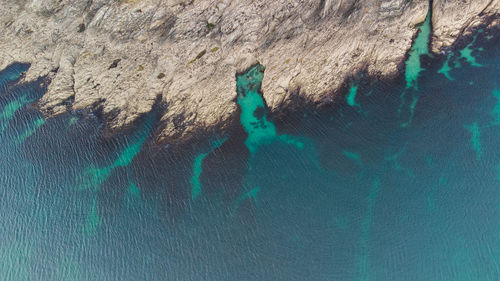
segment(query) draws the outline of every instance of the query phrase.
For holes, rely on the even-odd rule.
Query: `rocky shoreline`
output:
[[[500,0],[455,1],[433,0],[407,1],[403,0],[369,1],[347,0],[299,1],[218,1],[146,0],[92,1],[88,0],[60,1],[53,0],[29,1],[0,0],[0,49],[4,55],[0,58],[1,70],[15,62],[31,63],[31,67],[22,79],[26,82],[45,77],[50,81],[47,92],[38,103],[46,118],[73,111],[97,112],[102,115],[110,133],[118,132],[130,127],[157,105],[161,105],[162,116],[156,133],[158,142],[183,142],[210,131],[223,131],[240,117],[236,99],[236,76],[258,62],[266,68],[262,85],[262,93],[271,115],[280,118],[286,112],[309,106],[319,106],[333,102],[346,91],[346,83],[352,76],[363,73],[375,79],[392,79],[401,75],[410,49],[417,34],[419,24],[423,22],[432,3],[432,24],[430,48],[434,54],[445,53],[465,40],[479,27],[491,29],[499,26]]]

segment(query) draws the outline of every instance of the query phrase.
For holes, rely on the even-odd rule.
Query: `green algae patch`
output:
[[[27,130],[20,135],[17,141],[17,144],[19,144],[23,142],[29,137],[35,133],[37,129],[38,129],[43,125],[45,124],[46,120],[43,118],[37,118],[30,126]]]
[[[354,152],[345,150],[343,150],[342,153],[344,156],[358,164],[358,165],[362,165],[361,157],[359,153]]]
[[[237,211],[241,204],[243,202],[248,199],[252,200],[256,205],[257,202],[258,194],[260,190],[260,187],[255,187],[253,188],[239,197],[235,202],[233,206],[232,211],[233,214]]]
[[[244,74],[237,76],[237,88],[238,96],[237,101],[241,110],[240,121],[244,129],[248,135],[245,144],[251,153],[254,154],[259,146],[263,144],[269,143],[275,140],[279,140],[291,145],[293,145],[300,149],[304,149],[304,143],[296,138],[286,135],[278,135],[276,129],[275,125],[267,120],[267,115],[265,104],[260,92],[259,92],[264,74],[264,66],[259,64],[251,68]]]
[[[149,118],[144,126],[145,132],[141,131],[136,141],[122,150],[118,157],[110,166],[102,167],[98,167],[92,166],[85,170],[84,174],[85,178],[84,182],[78,186],[79,191],[89,190],[95,193],[99,187],[110,175],[115,168],[128,166],[136,155],[140,150],[148,135],[150,126],[151,118]],[[87,217],[87,221],[84,227],[84,233],[88,235],[95,234],[100,224],[100,219],[97,207],[97,201],[95,198]],[[141,195],[137,187],[129,186],[130,198],[136,198]],[[126,206],[130,206],[130,199]]]
[[[77,188],[81,190],[86,190],[92,188],[97,188],[101,184],[109,177],[111,173],[115,168],[128,166],[131,162],[135,156],[140,150],[145,140],[141,138],[136,142],[125,148],[119,156],[112,165],[105,167],[96,167],[92,166],[85,170],[84,174],[85,174],[87,179],[86,182],[81,185]]]
[[[366,199],[367,204],[366,211],[365,215],[361,223],[361,227],[360,248],[360,256],[358,262],[358,268],[360,275],[360,280],[369,280],[370,262],[369,241],[370,231],[373,224],[373,217],[374,209],[377,197],[380,192],[380,182],[377,178],[373,183],[369,193]]]
[[[70,118],[68,122],[69,126],[71,126],[75,124],[78,120],[78,119],[79,118],[74,116]]]
[[[438,71],[439,74],[443,74],[446,78],[450,80],[455,80],[451,77],[449,72],[453,69],[462,67],[462,65],[459,60],[462,59],[468,63],[472,66],[478,67],[482,67],[482,64],[478,63],[476,59],[473,54],[476,50],[477,52],[483,51],[483,48],[473,48],[478,36],[484,31],[480,28],[474,36],[472,41],[466,46],[456,54],[452,53],[447,56],[446,60],[443,65]],[[451,62],[453,57],[453,63]]]
[[[204,158],[209,154],[207,153],[201,153],[195,158],[193,166],[193,175],[191,179],[191,183],[192,187],[191,194],[192,199],[194,199],[198,198],[201,194],[202,190],[201,183],[199,178],[202,172],[202,162]]]
[[[408,121],[401,124],[402,129],[403,128],[406,128],[411,125],[411,124],[413,120],[414,115],[416,106],[419,100],[420,99],[416,96],[415,95],[412,99],[412,101],[409,108],[410,110],[410,115]]]
[[[405,64],[405,74],[406,88],[400,96],[401,103],[398,109],[398,113],[402,113],[402,108],[406,106],[406,98],[407,90],[413,89],[418,91],[418,86],[417,84],[419,75],[424,69],[421,65],[421,57],[425,55],[430,55],[429,48],[429,44],[431,32],[431,22],[432,12],[430,5],[425,21],[419,26],[417,36],[409,52],[409,56]],[[409,106],[409,120],[401,124],[402,129],[410,126],[414,115],[414,110],[419,98],[416,93],[413,93],[411,104]]]
[[[304,149],[305,145],[303,141],[299,140],[298,138],[287,135],[281,135],[277,138],[281,141],[290,145],[292,145],[301,150]]]
[[[246,193],[240,198],[243,200],[244,200],[248,198],[254,200],[252,201],[257,202],[257,196],[260,189],[259,187],[255,187]]]
[[[146,138],[146,135],[144,135],[136,142],[129,146],[125,148],[118,158],[113,164],[111,167],[113,169],[119,167],[124,167],[129,165],[135,156],[140,150]]]
[[[405,72],[406,88],[417,88],[417,80],[420,73],[423,69],[421,65],[421,59],[420,61],[422,55],[429,55],[429,43],[431,31],[431,8],[429,8],[429,11],[423,24],[419,28],[418,34],[410,50],[408,59],[405,64],[406,64]]]
[[[480,130],[479,126],[476,121],[471,125],[465,126],[465,127],[471,134],[471,142],[473,150],[476,152],[476,156],[477,160],[481,159],[482,153],[482,148],[480,138]]]
[[[12,118],[16,112],[26,104],[30,102],[31,101],[27,99],[27,95],[23,95],[18,99],[11,102],[6,105],[0,114],[0,120],[8,120]]]
[[[202,191],[202,186],[199,178],[202,172],[202,165],[203,159],[211,153],[218,148],[225,142],[227,138],[223,138],[225,139],[215,141],[212,145],[209,151],[204,153],[200,153],[195,159],[193,165],[193,174],[190,181],[191,183],[192,188],[191,193],[191,197],[193,200],[197,198],[201,195]]]
[[[492,93],[497,102],[496,103],[493,109],[490,113],[494,120],[493,123],[493,125],[500,125],[500,90],[498,89],[494,89]]]
[[[141,198],[141,193],[136,184],[132,182],[127,189],[127,194],[134,198],[139,199]]]
[[[110,166],[104,167],[96,167],[92,165],[84,171],[84,175],[86,179],[78,188],[79,190],[95,189],[107,179],[111,173],[113,169],[120,167],[125,167],[129,165],[133,159],[140,151],[149,134],[150,129],[153,121],[153,116],[149,116],[141,128],[141,130],[136,137],[136,141],[124,148],[117,158]]]
[[[141,192],[137,185],[133,182],[130,182],[129,186],[127,187],[125,201],[126,207],[127,209],[131,209],[134,204],[140,203],[142,199]]]
[[[22,97],[17,100],[12,101],[5,106],[0,114],[0,120],[3,121],[0,125],[0,133],[4,131],[8,121],[14,117],[14,115],[22,106],[28,102],[28,101],[25,94]]]
[[[238,92],[237,102],[241,110],[240,121],[245,131],[248,135],[245,144],[251,154],[255,153],[260,145],[269,143],[275,140],[279,140],[291,145],[295,145],[298,149],[304,149],[304,143],[298,139],[294,137],[286,135],[278,135],[276,129],[275,125],[267,120],[266,106],[260,92],[261,84],[264,74],[265,67],[259,64],[249,69],[246,73],[237,76],[237,94]]]
[[[443,66],[439,69],[437,73],[442,74],[449,80],[451,81],[455,80],[451,77],[450,72],[453,68],[450,65],[450,59],[451,55],[452,54],[448,55],[444,63],[443,62]]]
[[[260,144],[267,143],[277,137],[275,125],[267,120],[265,105],[262,97],[259,92],[264,74],[264,67],[260,64],[253,67],[246,73],[237,77],[238,103],[241,109],[240,121],[244,129],[247,133],[248,137],[245,144],[252,154],[256,152],[257,148]]]
[[[10,119],[19,108],[21,108],[22,105],[18,100],[11,102],[5,106],[5,107],[0,115],[0,119],[6,120],[4,119]]]
[[[349,106],[354,107],[361,109],[361,105],[356,102],[356,97],[358,90],[359,85],[353,84],[349,89],[349,91],[346,97],[346,101]]]
[[[125,148],[114,163],[112,165],[105,167],[97,167],[91,166],[84,172],[86,176],[87,180],[84,184],[80,185],[79,189],[84,190],[88,189],[92,187],[96,187],[103,183],[110,175],[115,168],[128,166],[137,153],[139,152],[141,147],[142,147],[143,141],[139,140],[139,141]]]
[[[90,191],[94,197],[92,204],[88,213],[85,225],[83,227],[83,233],[87,235],[95,235],[101,223],[101,219],[99,215],[96,194],[100,186],[110,175],[115,168],[128,166],[140,150],[141,149],[149,134],[154,117],[155,116],[149,115],[146,119],[139,132],[135,135],[133,143],[123,149],[114,162],[110,166],[102,167],[96,167],[92,165],[84,171],[82,183],[77,188],[81,191]],[[127,197],[126,206],[130,208],[132,202],[140,200],[140,192],[136,185],[132,183],[129,186],[127,190]]]
[[[250,153],[250,157],[254,156],[260,146],[276,141],[280,141],[293,146],[301,150],[305,148],[305,143],[299,139],[288,135],[278,135],[275,125],[267,119],[266,105],[260,91],[262,80],[264,76],[265,67],[259,64],[249,69],[246,73],[237,76],[237,102],[241,110],[240,119],[241,124],[248,136],[245,141],[245,145],[248,149]],[[233,214],[239,207],[241,203],[247,199],[252,199],[256,204],[257,200],[257,195],[260,191],[260,187],[254,187],[237,198],[233,205]],[[253,168],[249,166],[249,171]]]
[[[399,160],[403,154],[405,154],[407,149],[406,144],[405,144],[402,149],[401,149],[397,152],[391,155],[385,157],[384,160],[391,162],[393,166],[396,171],[401,172],[405,174],[410,178],[415,178],[415,176],[414,172],[402,166]]]
[[[0,114],[0,120],[4,122],[0,122],[0,133],[2,133],[5,129],[9,120],[13,118],[15,113],[19,110],[25,105],[33,101],[28,99],[26,94],[22,96],[18,99],[12,101],[5,106]]]
[[[95,189],[103,182],[108,178],[111,173],[111,167],[98,168],[93,165],[90,166],[90,167],[86,169],[83,173],[85,181],[77,187],[78,190],[82,190]]]
[[[477,63],[477,62],[474,56],[472,55],[473,49],[470,48],[470,46],[467,46],[467,47],[460,51],[460,54],[462,58],[463,58],[473,66],[479,67],[483,66],[481,64]]]
[[[472,42],[468,44],[465,48],[460,51],[460,57],[464,59],[471,65],[477,67],[481,67],[482,65],[478,63],[472,53],[475,51],[472,46],[473,46],[476,40],[478,35],[484,31],[481,28],[474,36]],[[478,51],[482,51],[482,48],[479,48]]]

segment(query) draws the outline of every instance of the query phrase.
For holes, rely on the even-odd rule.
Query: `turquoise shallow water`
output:
[[[32,104],[45,92],[39,81],[31,84],[17,84],[16,79],[28,66],[14,65],[0,72],[0,255],[0,280],[382,280],[451,280],[478,281],[497,280],[500,275],[500,179],[500,40],[481,31],[465,45],[465,49],[432,58],[419,52],[418,73],[392,81],[373,81],[362,75],[350,81],[345,98],[334,105],[315,111],[294,112],[277,121],[269,114],[259,92],[264,67],[259,65],[238,77],[237,101],[240,106],[239,122],[226,136],[208,135],[205,140],[181,148],[155,147],[152,141],[161,107],[148,115],[132,130],[111,138],[105,137],[99,115],[74,113],[45,120]]]

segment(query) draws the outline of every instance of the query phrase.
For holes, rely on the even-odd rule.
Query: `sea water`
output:
[[[343,99],[333,105],[314,110],[298,111],[277,120],[268,112],[260,91],[260,83],[265,73],[265,66],[257,65],[237,77],[237,101],[240,111],[236,126],[224,135],[207,135],[204,140],[180,148],[162,147],[153,142],[159,115],[157,109],[145,116],[131,129],[109,138],[99,115],[75,112],[46,120],[33,104],[45,91],[41,80],[26,84],[17,81],[28,65],[12,65],[0,73],[0,280],[381,280],[452,280],[477,281],[498,280],[500,273],[500,49],[499,39],[478,31],[465,48],[440,56],[430,56],[425,50],[426,40],[412,51],[418,55],[407,63],[407,74],[393,81],[374,81],[361,74],[349,82]]]

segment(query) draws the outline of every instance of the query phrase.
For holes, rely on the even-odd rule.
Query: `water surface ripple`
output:
[[[0,71],[0,280],[400,280],[498,281],[500,274],[500,55],[500,40],[480,30],[464,49],[441,56],[428,56],[425,37],[414,50],[407,67],[416,65],[418,69],[394,81],[373,81],[362,75],[352,78],[344,100],[315,112],[297,112],[277,121],[268,113],[260,92],[260,83],[266,69],[259,64],[238,77],[238,104],[241,110],[240,123],[226,136],[207,136],[206,140],[181,149],[158,148],[153,145],[157,114],[152,111],[133,130],[111,138],[103,135],[104,128],[98,116],[73,113],[46,120],[33,104],[45,91],[40,81],[24,84],[16,82],[29,65],[17,64]],[[421,34],[428,36],[423,25]]]

